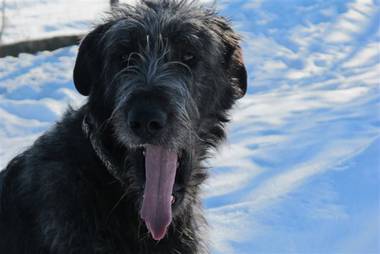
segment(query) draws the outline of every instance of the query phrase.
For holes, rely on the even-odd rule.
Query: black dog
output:
[[[42,253],[76,253],[171,254],[207,253],[207,241],[201,236],[206,224],[202,215],[199,194],[200,185],[208,175],[202,161],[207,157],[208,151],[218,145],[224,138],[224,125],[228,120],[227,112],[246,91],[247,75],[242,59],[238,36],[232,29],[227,21],[214,12],[192,2],[166,0],[157,2],[144,1],[136,6],[124,6],[114,12],[111,18],[88,34],[81,43],[74,70],[74,83],[80,93],[89,97],[87,103],[77,111],[70,110],[61,121],[36,141],[31,148],[12,160],[0,176],[0,254]]]

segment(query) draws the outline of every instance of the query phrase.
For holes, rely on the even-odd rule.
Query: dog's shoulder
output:
[[[13,246],[14,251],[9,253],[20,253],[26,245],[17,246],[17,239],[22,239],[33,247],[40,248],[37,242],[51,243],[57,241],[63,243],[70,240],[70,233],[76,230],[84,214],[76,211],[83,211],[91,197],[91,191],[87,182],[80,169],[89,159],[89,153],[85,137],[81,131],[81,122],[82,116],[80,111],[69,110],[64,117],[34,142],[28,149],[11,160],[6,167],[0,174],[0,235],[7,234],[7,237],[0,237],[0,254],[6,246]],[[72,224],[72,228],[66,226]],[[37,251],[32,253],[41,253]]]
[[[19,200],[32,200],[36,202],[38,198],[47,198],[54,192],[55,195],[67,189],[68,190],[78,183],[80,173],[79,169],[89,155],[89,147],[81,130],[81,112],[77,111],[69,110],[62,119],[58,122],[49,130],[37,139],[32,146],[12,160],[1,174],[2,196],[13,197]]]

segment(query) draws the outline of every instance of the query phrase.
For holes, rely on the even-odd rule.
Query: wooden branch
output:
[[[30,54],[36,53],[40,51],[52,51],[64,47],[73,45],[77,45],[84,36],[83,33],[82,35],[60,36],[49,38],[44,39],[34,40],[19,42],[11,44],[5,44],[0,46],[0,57],[11,56],[17,56],[21,53],[32,53]]]

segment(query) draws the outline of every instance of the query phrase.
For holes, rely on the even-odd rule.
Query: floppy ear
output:
[[[93,86],[100,78],[102,67],[101,53],[98,47],[99,42],[102,36],[108,28],[110,24],[106,24],[99,26],[87,35],[81,42],[79,48],[78,54],[76,60],[73,74],[73,78],[75,86],[79,93],[85,96],[89,95]]]
[[[221,38],[224,45],[224,63],[228,77],[236,91],[235,95],[237,99],[238,99],[244,96],[247,90],[247,73],[246,68],[244,64],[242,51],[240,45],[239,46],[240,37],[234,32],[229,23],[225,18],[218,16],[212,20],[212,24],[216,25],[216,32]]]
[[[230,61],[228,62],[227,69],[232,83],[238,88],[238,92],[236,93],[237,99],[239,99],[243,97],[246,93],[247,89],[247,73],[246,68],[244,64],[242,52],[240,45],[237,45],[233,51],[230,57]]]

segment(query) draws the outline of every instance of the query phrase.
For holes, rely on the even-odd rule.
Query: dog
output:
[[[31,147],[13,159],[0,174],[0,253],[14,254],[31,253],[81,254],[94,253],[131,254],[188,254],[209,253],[208,242],[205,235],[207,224],[202,214],[200,187],[207,177],[207,169],[203,162],[225,138],[224,126],[229,120],[228,113],[236,101],[247,92],[247,73],[243,61],[239,35],[232,29],[229,21],[212,9],[195,2],[173,0],[155,1],[146,0],[134,5],[119,5],[104,22],[93,29],[80,43],[73,73],[74,84],[79,93],[88,97],[86,103],[77,110],[69,109],[62,120],[35,141]]]

